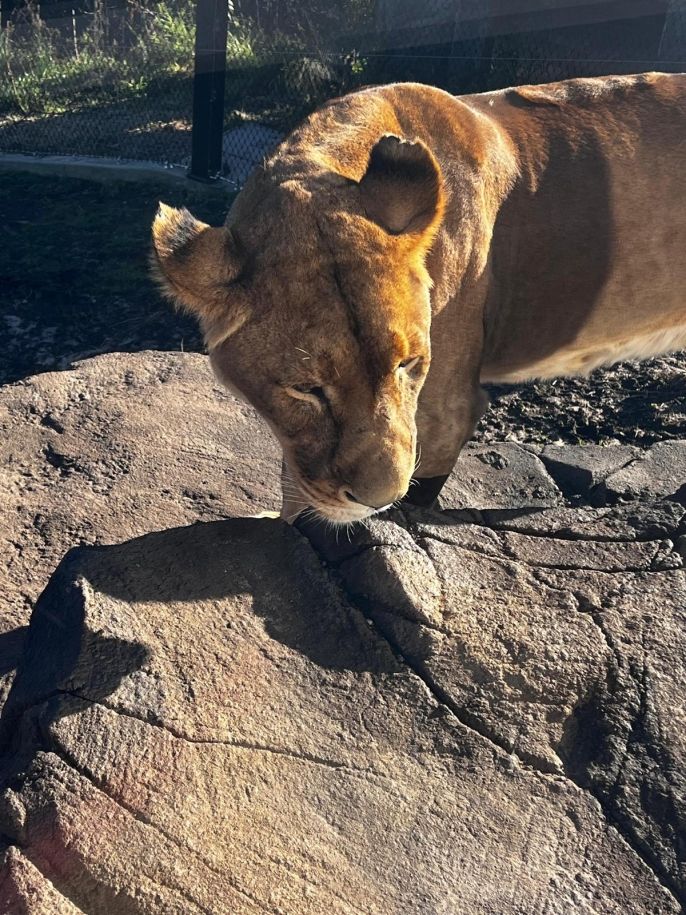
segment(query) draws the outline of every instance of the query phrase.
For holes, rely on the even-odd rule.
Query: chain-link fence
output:
[[[581,76],[638,72],[649,69],[686,70],[686,0],[442,0],[280,0],[218,0],[214,0],[213,16],[227,23],[226,73],[202,90],[221,103],[216,170],[238,185],[270,146],[302,117],[328,98],[361,86],[403,80],[427,82],[458,94]],[[0,42],[0,151],[101,156],[190,165],[192,148],[195,24],[202,1],[82,0],[77,8],[68,0],[45,0],[39,8],[32,0],[4,0]],[[196,129],[200,101],[196,82]]]
[[[40,7],[32,1],[18,5],[6,19],[0,38],[0,150],[7,152],[66,154],[180,162],[189,156],[192,113],[193,44],[195,27],[193,3],[127,3],[115,6],[101,0],[76,8],[47,0]]]

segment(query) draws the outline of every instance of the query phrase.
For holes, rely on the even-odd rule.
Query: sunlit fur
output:
[[[237,200],[226,228],[212,229],[179,212],[163,207],[155,224],[156,266],[169,295],[200,316],[215,373],[225,385],[257,407],[280,442],[288,470],[284,485],[284,514],[289,518],[309,508],[335,525],[361,521],[400,499],[408,489],[416,461],[416,413],[418,396],[430,364],[430,281],[424,262],[442,212],[441,180],[434,159],[423,145],[383,135],[374,154],[366,150],[358,165],[358,180],[344,180],[319,167],[305,177],[284,179],[278,168],[259,171]],[[316,203],[324,195],[326,206]]]

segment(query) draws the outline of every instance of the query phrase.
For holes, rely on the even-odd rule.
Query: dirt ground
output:
[[[202,349],[201,339],[193,322],[176,314],[162,302],[148,275],[149,230],[158,200],[191,208],[199,217],[216,224],[222,221],[230,200],[219,193],[209,196],[202,188],[95,182],[21,174],[0,173],[0,223],[4,237],[0,250],[0,384],[15,381],[33,373],[66,368],[75,360],[106,351]],[[686,353],[641,363],[625,363],[593,373],[589,379],[564,379],[522,386],[489,388],[493,403],[477,430],[477,438],[487,441],[509,439],[530,443],[559,442],[575,443],[616,441],[647,446],[657,441],[683,435],[686,428]]]
[[[491,407],[482,420],[476,437],[484,441],[511,439],[523,442],[548,443],[560,442],[573,443],[616,441],[645,446],[666,439],[683,436],[686,429],[686,352],[643,362],[624,362],[607,369],[597,370],[588,378],[568,378],[508,388],[494,387],[489,389],[492,399]]]

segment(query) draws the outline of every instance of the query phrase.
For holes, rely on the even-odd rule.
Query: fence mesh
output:
[[[364,85],[403,80],[427,82],[458,94],[568,78],[656,69],[675,72],[686,70],[686,0],[598,0],[577,4],[556,0],[430,0],[418,5],[414,0],[237,0],[228,4],[229,28],[221,172],[238,186],[267,149],[305,115],[328,98]],[[195,4],[190,0],[168,0],[164,2],[83,0],[77,9],[68,2],[23,3],[11,10],[4,1],[0,51],[0,152],[103,156],[184,165],[190,163]]]

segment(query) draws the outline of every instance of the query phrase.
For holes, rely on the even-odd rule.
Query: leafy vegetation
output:
[[[194,0],[173,0],[147,3],[131,0],[120,10],[106,10],[104,0],[95,0],[92,13],[72,17],[71,23],[55,29],[43,19],[35,0],[28,0],[0,35],[0,115],[37,116],[60,114],[76,105],[86,107],[151,93],[168,77],[192,74],[193,62],[196,5]],[[249,31],[237,22],[232,24],[228,53],[231,58],[249,59],[253,54]]]
[[[147,95],[161,95],[169,79],[193,73],[196,0],[129,0],[122,8],[109,8],[104,0],[93,0],[93,9],[53,28],[42,16],[37,0],[27,0],[0,35],[0,117],[41,117]],[[349,0],[336,4],[320,2],[244,3],[253,16],[235,16],[230,2],[227,57],[234,76],[251,74],[252,82],[262,80],[278,57],[277,74],[262,85],[260,94],[300,94],[304,103],[319,101],[333,86],[346,89],[348,80],[361,72],[360,59],[348,54],[330,54],[324,47],[328,36],[353,23],[360,28],[371,8],[371,0]],[[242,86],[234,78],[233,87],[250,96],[251,85]]]

